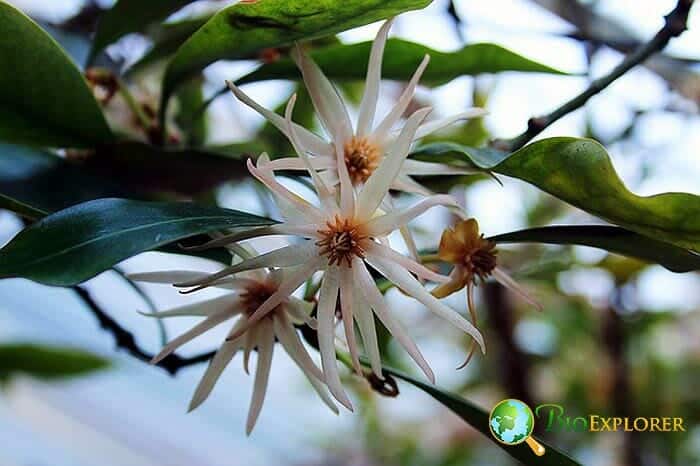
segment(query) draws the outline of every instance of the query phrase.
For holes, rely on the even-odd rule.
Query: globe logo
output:
[[[505,399],[494,406],[489,418],[489,426],[492,434],[496,440],[507,445],[516,445],[526,442],[536,456],[541,456],[546,452],[544,447],[531,437],[532,432],[534,428],[534,416],[529,406],[520,400],[514,399]]]

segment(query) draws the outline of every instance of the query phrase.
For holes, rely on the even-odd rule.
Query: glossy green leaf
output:
[[[138,0],[118,0],[111,9],[103,13],[99,21],[92,48],[87,62],[92,62],[99,52],[125,35],[130,33],[141,32],[150,24],[162,20],[194,0],[150,0],[146,1]]]
[[[174,54],[181,45],[211,18],[211,15],[189,19],[160,25],[151,36],[153,40],[153,44],[149,50],[135,63],[127,70],[127,74],[132,74],[137,73],[154,64]]]
[[[490,431],[489,424],[489,413],[483,409],[457,395],[416,379],[396,370],[384,367],[384,370],[391,375],[407,382],[424,391],[442,404],[484,435],[496,445],[524,465],[531,466],[582,466],[566,454],[536,436],[537,441],[545,447],[546,451],[544,455],[540,457],[536,456],[525,443],[514,446],[505,445],[495,440]]]
[[[23,146],[0,144],[0,207],[11,210],[31,219],[37,219],[47,214],[85,201],[103,197],[126,195],[121,187],[109,180],[90,175],[65,159],[48,152]]]
[[[237,227],[249,227],[272,224],[272,220],[233,210],[182,203],[146,202],[111,198],[91,201],[63,210],[39,220],[16,235],[0,252],[0,278],[21,277],[45,284],[59,286],[73,286],[95,276],[125,259],[142,252],[152,250],[187,237],[222,229]]]
[[[79,376],[107,368],[110,364],[108,360],[85,351],[71,348],[53,347],[31,344],[18,343],[20,344],[0,344],[0,380],[5,380],[12,376],[22,374],[44,379],[55,379]]]
[[[634,257],[648,262],[657,263],[672,271],[681,273],[700,270],[700,255],[694,253],[680,247],[629,231],[619,227],[600,225],[571,225],[569,226],[551,226],[539,228],[534,228],[498,235],[488,238],[497,243],[534,243],[557,244],[563,245],[572,244],[595,247],[626,256]]]
[[[301,0],[265,0],[252,4],[236,4],[220,11],[181,46],[168,66],[164,80],[163,99],[165,103],[180,82],[198,73],[207,66],[217,60],[239,58],[266,47],[274,47],[289,44],[296,40],[317,38],[394,16],[402,12],[425,7],[432,0],[320,0],[312,2]],[[165,105],[161,105],[161,112],[165,110]]]
[[[113,136],[98,105],[80,72],[63,49],[50,36],[28,17],[5,2],[0,0],[0,22],[2,29],[0,36],[0,116],[0,141],[40,146],[67,147],[81,147],[94,145],[112,140]]]
[[[495,73],[505,71],[515,71],[566,74],[555,69],[528,59],[495,44],[483,43],[468,45],[455,52],[443,52],[432,49],[420,44],[400,39],[391,39],[387,41],[383,62],[382,77],[386,79],[406,81],[410,78],[426,54],[430,55],[430,62],[421,80],[421,84],[438,85],[443,84],[463,75],[474,75],[482,73]],[[363,80],[366,74],[371,42],[364,42],[350,45],[340,44],[313,50],[310,54],[327,75],[335,81],[355,80]],[[300,74],[291,59],[286,58],[262,66],[238,80],[238,84],[273,79],[300,79]]]
[[[555,137],[534,142],[511,154],[493,149],[475,149],[455,144],[444,143],[430,144],[416,150],[415,158],[466,163],[526,181],[548,193],[581,209],[615,224],[649,237],[695,251],[700,251],[700,196],[686,193],[664,193],[651,196],[639,196],[628,190],[614,169],[610,157],[603,146],[594,140],[565,137]]]

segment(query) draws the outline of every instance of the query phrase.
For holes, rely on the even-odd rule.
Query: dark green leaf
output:
[[[244,159],[200,149],[168,149],[139,142],[129,141],[98,147],[95,155],[86,159],[82,165],[86,171],[99,176],[118,180],[120,184],[142,191],[166,191],[192,195],[211,189],[223,182],[245,176],[247,172]]]
[[[700,251],[700,196],[686,193],[664,193],[651,196],[639,196],[629,191],[618,176],[604,147],[594,140],[565,137],[555,137],[534,142],[511,154],[492,149],[475,149],[455,144],[432,144],[416,149],[416,158],[468,163],[529,182],[546,192],[583,210],[625,228],[661,241],[666,241],[687,249]]]
[[[489,426],[489,413],[477,406],[455,394],[442,390],[437,387],[418,380],[393,369],[383,368],[386,372],[415,386],[430,395],[460,417],[466,422],[479,431],[496,445],[521,463],[528,466],[582,466],[580,464],[561,451],[538,438],[534,436],[546,449],[544,456],[539,457],[535,455],[525,443],[514,446],[509,446],[496,441],[491,434]]]
[[[4,380],[13,375],[23,374],[44,379],[53,379],[79,376],[109,367],[109,361],[103,358],[81,350],[76,349],[42,346],[34,344],[2,344],[0,348],[0,380]]]
[[[28,218],[37,219],[47,214],[85,201],[103,197],[125,195],[124,191],[113,182],[86,173],[78,167],[62,158],[51,153],[22,146],[0,144],[0,207],[14,211]]]
[[[59,286],[73,286],[95,276],[125,259],[142,252],[152,250],[187,237],[216,230],[237,227],[248,227],[272,224],[272,220],[233,210],[201,206],[190,203],[141,202],[122,199],[99,199],[65,209],[42,219],[20,232],[0,252],[0,278],[21,277],[45,284]]]
[[[149,0],[145,2],[141,0],[118,0],[114,6],[103,14],[99,21],[92,48],[87,62],[92,62],[99,52],[125,35],[130,33],[141,32],[150,24],[164,19],[181,8],[195,0]]]
[[[220,11],[184,43],[178,50],[169,65],[164,79],[163,102],[167,101],[177,85],[217,60],[239,58],[266,47],[275,47],[288,44],[296,40],[321,37],[390,17],[405,11],[426,7],[432,0],[321,0],[310,2],[303,0],[266,0],[251,4],[236,4]],[[165,105],[161,105],[161,112],[165,112]]]
[[[179,21],[160,25],[151,36],[154,42],[151,48],[134,64],[128,69],[127,74],[133,74],[141,71],[149,66],[174,54],[181,45],[211,18],[211,14],[207,16]]]
[[[660,264],[670,270],[678,273],[700,270],[700,255],[674,245],[653,239],[618,227],[599,225],[572,225],[570,226],[552,226],[528,229],[494,236],[489,239],[498,243],[519,243],[528,242],[552,244],[574,244],[595,247],[615,253],[640,259],[646,261]]]
[[[425,55],[429,54],[431,58],[430,63],[423,75],[421,83],[433,85],[443,84],[463,75],[474,75],[482,73],[495,73],[505,71],[516,71],[566,74],[553,68],[535,62],[494,44],[483,43],[468,45],[455,52],[440,52],[420,44],[399,39],[389,39],[387,43],[383,61],[382,78],[405,81],[410,78]],[[310,53],[329,78],[339,81],[364,79],[366,74],[371,42],[364,42],[350,45],[340,44],[314,50]],[[264,65],[238,80],[238,84],[273,79],[300,79],[300,74],[292,60],[286,58]]]
[[[79,70],[60,46],[43,30],[24,14],[0,0],[0,22],[2,29],[0,36],[0,113],[0,140],[23,144],[62,147],[89,146],[110,141],[113,136],[98,105]]]

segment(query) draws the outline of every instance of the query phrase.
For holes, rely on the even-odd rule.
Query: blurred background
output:
[[[40,380],[24,377],[0,378],[0,466],[183,465],[512,465],[513,459],[426,394],[402,383],[398,398],[383,397],[347,374],[357,412],[334,415],[318,401],[300,372],[282,351],[276,353],[265,405],[254,433],[247,439],[243,428],[253,383],[236,360],[230,365],[208,401],[199,410],[186,415],[187,402],[206,366],[191,366],[172,376],[116,350],[113,337],[99,328],[97,321],[72,290],[49,288],[23,280],[0,281],[0,343],[38,343],[84,349],[110,360],[109,368],[70,380]],[[475,357],[465,369],[456,371],[469,347],[464,337],[394,289],[386,294],[434,368],[439,386],[458,393],[486,409],[505,397],[517,397],[531,404],[558,403],[571,415],[683,416],[688,431],[668,434],[580,433],[546,434],[542,436],[587,465],[700,465],[700,275],[680,274],[590,248],[532,245],[500,250],[502,264],[533,291],[546,308],[541,314],[493,284],[477,287],[479,320],[488,342],[488,355]],[[438,137],[474,145],[519,134],[530,117],[548,112],[584,89],[589,81],[615,67],[623,55],[659,29],[675,1],[604,0],[580,2],[569,0],[435,0],[427,9],[401,15],[390,33],[441,50],[454,50],[466,43],[493,42],[575,76],[505,73],[496,76],[462,77],[435,88],[420,88],[416,100],[434,105],[436,114],[446,116],[472,105],[486,106],[490,113],[484,120],[455,126]],[[625,184],[639,195],[678,190],[700,195],[700,9],[694,8],[687,32],[643,67],[637,67],[576,112],[553,124],[541,137],[560,135],[593,137],[606,145]],[[475,178],[451,188],[488,236],[529,226],[600,222],[517,180]],[[87,284],[99,304],[151,352],[160,348],[161,334],[156,322],[137,315],[150,304],[116,273],[105,273]],[[255,142],[282,148],[280,135],[263,125],[263,120],[228,94],[216,99],[207,113],[205,142],[222,146]],[[214,195],[220,205],[275,216],[269,201],[249,181],[224,184]],[[79,0],[9,0],[48,28],[75,16],[86,4]],[[216,271],[214,263],[148,252],[121,265],[128,272],[190,267]],[[256,67],[256,61],[212,64],[204,73],[204,93],[211,96],[224,82]],[[291,82],[273,81],[248,85],[245,92],[272,109],[285,102],[296,86]],[[419,246],[433,247],[451,218],[438,210],[415,222]],[[118,64],[131,63],[147,50],[150,38],[132,34],[108,49],[109,58]],[[158,309],[205,297],[205,293],[184,298],[164,285],[141,288]],[[133,79],[133,93],[157,99],[158,67]],[[84,63],[88,45],[78,36],[52,29],[79,63]],[[223,337],[223,328],[193,341],[180,354],[197,354],[215,347]],[[23,227],[19,218],[0,210],[0,245]],[[339,40],[347,43],[373,39],[379,23],[339,34]],[[221,6],[223,2],[196,2],[170,18],[173,22]],[[388,363],[414,371],[404,352],[387,341]],[[167,335],[174,336],[193,324],[188,318],[165,323]],[[384,109],[402,89],[400,83],[383,83]],[[362,87],[346,83],[341,89],[348,99],[357,101]],[[450,297],[449,304],[464,312],[464,295]]]

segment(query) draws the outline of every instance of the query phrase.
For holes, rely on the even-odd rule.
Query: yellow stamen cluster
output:
[[[367,138],[353,137],[344,146],[344,157],[350,178],[354,185],[366,182],[371,175],[381,162],[381,152],[378,146],[369,141]]]
[[[333,220],[326,222],[327,228],[316,232],[323,238],[316,243],[320,248],[319,253],[322,255],[327,255],[329,265],[339,265],[344,261],[348,267],[351,267],[352,261],[355,256],[365,258],[365,251],[363,244],[369,237],[362,230],[359,226],[349,219],[344,219],[339,216],[335,216]]]

